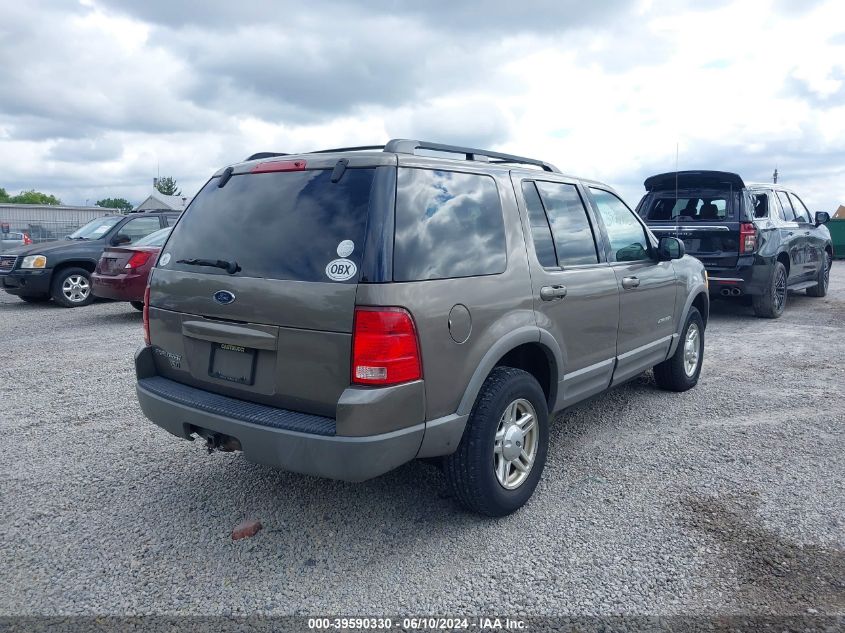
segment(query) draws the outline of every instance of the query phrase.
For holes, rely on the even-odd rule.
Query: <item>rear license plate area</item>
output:
[[[209,376],[216,378],[245,385],[253,385],[256,360],[256,350],[228,344],[213,343],[211,353],[209,369]]]

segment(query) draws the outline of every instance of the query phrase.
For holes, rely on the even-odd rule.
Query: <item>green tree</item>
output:
[[[10,197],[5,189],[5,188],[0,187],[0,203],[6,203],[10,201]]]
[[[129,201],[123,198],[105,198],[96,202],[96,206],[106,208],[117,209],[125,211],[132,210],[134,207]]]
[[[47,194],[34,190],[23,191],[19,194],[9,198],[9,202],[19,204],[52,205],[62,205],[61,200],[50,194]]]
[[[177,186],[175,179],[171,177],[165,177],[159,179],[156,185],[157,190],[161,193],[167,195],[173,195],[177,196],[181,195],[181,190]]]

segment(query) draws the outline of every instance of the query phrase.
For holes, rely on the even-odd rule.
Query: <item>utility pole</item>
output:
[[[773,173],[773,183],[776,184],[777,184],[778,180],[778,171],[776,167]]]

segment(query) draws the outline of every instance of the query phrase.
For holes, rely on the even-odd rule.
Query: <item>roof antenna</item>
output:
[[[776,167],[773,173],[773,183],[776,184],[777,184],[778,180],[778,171],[777,167]]]
[[[676,141],[676,154],[675,177],[675,201],[674,206],[677,207],[678,201],[678,177],[679,147],[679,143],[680,142]],[[675,214],[675,219],[676,239],[679,239],[679,214]]]

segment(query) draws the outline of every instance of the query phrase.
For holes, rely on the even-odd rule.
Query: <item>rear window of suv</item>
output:
[[[413,281],[498,274],[504,272],[506,265],[506,252],[503,216],[497,187],[492,177],[485,175],[416,168],[399,168],[397,179],[393,274],[394,281]]]
[[[729,221],[734,219],[734,215],[729,192],[723,194],[713,193],[681,193],[676,197],[674,192],[652,194],[646,197],[639,210],[639,214],[642,219],[649,222],[670,221],[675,222],[720,221]]]
[[[347,169],[338,183],[331,183],[331,170],[316,170],[235,175],[222,188],[218,187],[219,178],[211,179],[196,197],[174,230],[158,263],[167,262],[165,268],[210,274],[228,275],[224,269],[179,263],[191,259],[220,260],[236,263],[241,269],[235,276],[304,281],[358,282],[371,190],[375,169],[371,168]],[[337,259],[352,260],[354,268],[344,265],[344,271],[357,271],[347,278],[345,272],[330,279],[328,268]]]

